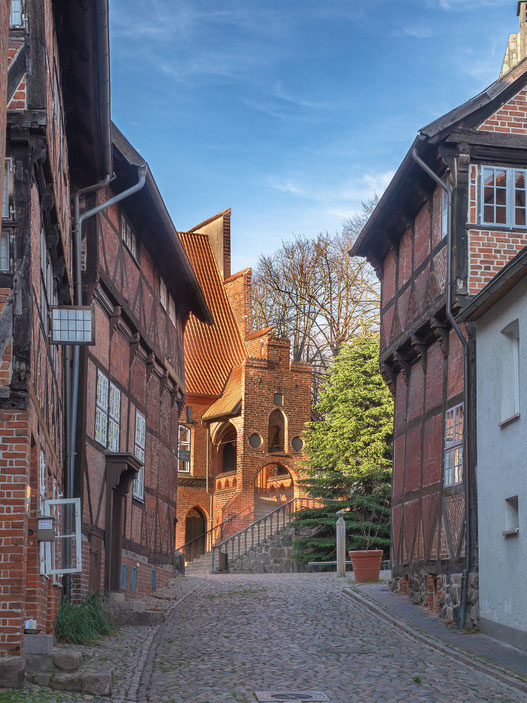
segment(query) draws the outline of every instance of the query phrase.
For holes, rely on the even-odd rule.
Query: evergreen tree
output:
[[[335,526],[337,510],[346,510],[344,518],[347,525],[348,549],[385,549],[385,558],[389,557],[390,535],[390,508],[392,455],[393,400],[390,392],[383,380],[378,367],[379,345],[377,336],[371,332],[364,332],[342,348],[327,374],[317,409],[321,420],[310,424],[306,433],[306,450],[310,461],[306,469],[307,477],[302,483],[310,496],[321,501],[323,507],[301,511],[296,518],[297,527],[308,528],[296,543],[298,559],[302,562],[335,560]]]

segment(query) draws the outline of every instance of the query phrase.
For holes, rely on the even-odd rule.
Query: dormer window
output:
[[[121,236],[125,245],[136,261],[137,259],[137,239],[133,228],[125,214],[121,211],[120,216]]]
[[[527,169],[522,169],[487,166],[483,166],[481,170],[481,200],[480,219],[482,224],[497,226],[503,225],[508,228],[527,228],[527,206],[526,197]]]

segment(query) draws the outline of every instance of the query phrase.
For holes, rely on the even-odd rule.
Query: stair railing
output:
[[[225,528],[233,523],[238,518],[253,509],[253,506],[248,506],[219,524],[198,536],[176,548],[176,552],[184,552],[185,556],[185,562],[190,563],[195,559],[200,557],[207,551],[213,548],[216,543],[223,540]]]
[[[244,529],[220,542],[212,547],[211,573],[215,573],[215,560],[216,552],[226,554],[232,560],[245,554],[251,549],[257,546],[290,523],[293,515],[306,508],[316,507],[321,503],[317,499],[305,498],[293,498],[262,518],[254,522]]]

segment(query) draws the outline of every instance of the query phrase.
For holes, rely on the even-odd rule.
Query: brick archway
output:
[[[271,512],[295,497],[295,489],[296,477],[288,466],[280,461],[266,463],[257,473],[254,482],[254,514],[257,519]]]

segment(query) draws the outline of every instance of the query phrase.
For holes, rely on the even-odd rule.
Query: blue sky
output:
[[[509,32],[517,31],[516,0],[241,0],[111,0],[113,119],[150,164],[177,228],[183,230],[228,207],[232,207],[233,271],[255,264],[259,252],[271,252],[294,233],[310,235],[339,229],[343,219],[359,208],[362,200],[384,189],[420,127],[482,90],[498,76]]]

